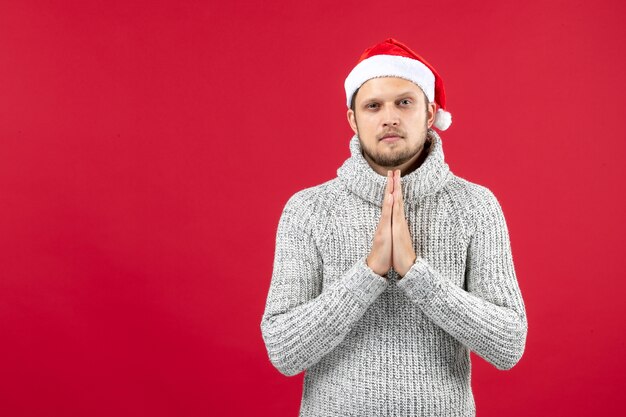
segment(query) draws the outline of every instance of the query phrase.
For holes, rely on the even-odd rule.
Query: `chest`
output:
[[[439,272],[459,286],[463,286],[469,240],[465,235],[464,225],[461,216],[448,204],[435,196],[415,202],[405,202],[405,214],[415,253],[424,258]],[[381,217],[381,208],[359,199],[345,200],[345,204],[329,213],[329,223],[324,237],[320,239],[319,246],[324,265],[324,279],[323,286],[326,287],[336,280],[361,257],[369,254],[375,232]]]

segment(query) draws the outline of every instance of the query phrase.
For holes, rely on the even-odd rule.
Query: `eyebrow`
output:
[[[400,97],[410,95],[413,97],[415,97],[416,93],[414,91],[408,90],[396,95],[396,99]],[[380,100],[380,98],[375,96],[374,97],[370,97],[365,100]]]
[[[406,91],[402,93],[396,96],[398,97],[403,96],[410,95],[414,96],[415,94],[415,92],[411,91]]]

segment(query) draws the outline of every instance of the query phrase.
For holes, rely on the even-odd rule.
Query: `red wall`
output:
[[[626,387],[624,235],[625,83],[625,8],[620,1],[399,1],[385,7],[381,1],[310,2],[52,1],[21,0],[0,2],[0,371],[0,414],[8,416],[295,416],[299,406],[302,376],[284,378],[268,361],[259,326],[272,271],[275,231],[283,204],[296,191],[332,178],[347,155],[351,132],[345,118],[343,80],[364,49],[390,36],[405,42],[433,63],[445,79],[454,124],[442,134],[447,161],[455,174],[491,188],[501,202],[509,226],[515,263],[530,322],[526,353],[516,368],[504,373],[474,356],[473,383],[479,416],[561,416],[620,415],[625,407],[617,401]]]

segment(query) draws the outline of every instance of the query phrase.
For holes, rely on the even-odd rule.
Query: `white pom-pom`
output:
[[[436,113],[434,122],[434,126],[440,130],[444,130],[448,129],[451,124],[452,120],[451,113],[448,112],[440,108],[439,108]]]

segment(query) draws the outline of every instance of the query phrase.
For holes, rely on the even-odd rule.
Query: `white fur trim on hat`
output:
[[[344,85],[346,93],[347,103],[347,107],[350,107],[353,94],[361,85],[370,79],[378,77],[394,76],[406,79],[415,83],[423,90],[430,102],[434,102],[435,80],[435,76],[426,65],[415,59],[393,55],[375,55],[363,60],[354,67],[346,79]]]

